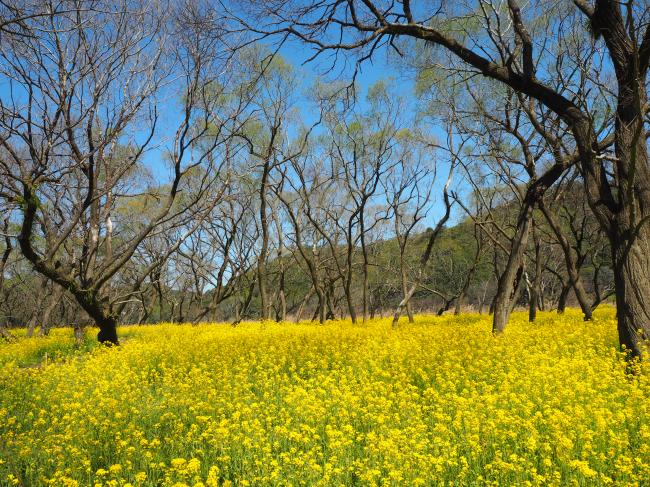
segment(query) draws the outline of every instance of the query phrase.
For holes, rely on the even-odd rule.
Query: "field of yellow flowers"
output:
[[[338,321],[324,325],[248,323],[236,327],[212,324],[121,327],[122,346],[110,349],[93,345],[91,337],[81,350],[75,349],[71,330],[58,329],[49,338],[23,338],[14,343],[0,345],[0,485],[126,486],[313,485],[647,485],[650,480],[650,379],[647,369],[635,375],[626,373],[626,364],[616,349],[616,328],[612,309],[598,310],[595,322],[584,323],[579,312],[542,313],[535,324],[528,324],[524,314],[515,313],[504,336],[491,337],[489,317],[477,315],[418,317],[415,324],[392,329],[387,319],[359,325]]]

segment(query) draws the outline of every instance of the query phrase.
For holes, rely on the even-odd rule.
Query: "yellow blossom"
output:
[[[75,351],[72,329],[53,329],[50,337],[26,338],[0,345],[0,485],[192,486],[341,485],[645,485],[650,475],[650,381],[646,364],[639,364],[636,376],[628,373],[631,368],[617,348],[615,310],[606,307],[596,310],[593,322],[584,322],[579,311],[541,312],[535,324],[528,324],[526,314],[515,312],[503,336],[493,337],[488,315],[416,316],[416,322],[393,328],[389,319],[371,320],[363,326],[346,321],[332,321],[325,325],[306,323],[243,323],[236,328],[210,323],[188,326],[169,324],[121,328],[122,346]],[[32,366],[48,350],[48,362]],[[52,350],[68,350],[58,356]]]

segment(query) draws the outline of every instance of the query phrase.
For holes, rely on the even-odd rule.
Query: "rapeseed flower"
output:
[[[340,320],[323,326],[309,323],[294,324],[244,323],[236,328],[215,324],[181,326],[170,324],[121,328],[122,346],[114,348],[91,347],[75,352],[72,330],[56,329],[46,338],[22,338],[14,343],[0,345],[0,485],[194,486],[351,485],[644,485],[650,477],[650,382],[647,369],[634,376],[616,346],[616,325],[612,308],[597,310],[594,322],[583,322],[579,312],[540,313],[536,323],[529,324],[524,313],[515,313],[503,337],[491,336],[489,317],[476,315],[417,317],[415,324],[391,328],[389,320],[374,320],[363,326]]]

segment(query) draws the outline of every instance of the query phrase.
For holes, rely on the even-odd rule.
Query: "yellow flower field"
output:
[[[504,337],[491,337],[489,316],[418,317],[415,325],[402,324],[395,331],[385,319],[358,326],[344,321],[325,325],[248,323],[235,327],[211,324],[194,326],[169,324],[120,328],[122,346],[111,349],[88,345],[82,350],[74,350],[71,330],[55,330],[49,338],[22,338],[16,343],[0,345],[0,485],[130,486],[314,485],[648,485],[650,477],[650,381],[647,370],[631,375],[616,348],[616,327],[612,309],[597,311],[595,323],[584,323],[576,310],[565,314],[541,313],[536,324],[528,324],[524,313],[515,313]]]

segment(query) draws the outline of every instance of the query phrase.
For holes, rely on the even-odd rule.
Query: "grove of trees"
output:
[[[392,315],[394,327],[417,312],[492,312],[494,333],[503,333],[513,308],[525,306],[533,322],[538,311],[578,306],[588,321],[600,302],[616,304],[619,340],[632,356],[643,357],[650,335],[650,162],[648,154],[648,69],[650,65],[650,3],[640,0],[493,1],[425,2],[370,0],[211,1],[207,0],[20,0],[0,4],[0,334],[11,341],[14,326],[45,334],[52,325],[98,326],[100,342],[118,344],[117,323],[279,320],[349,318],[359,325],[378,315]],[[384,75],[364,82],[368,67],[383,67]]]

